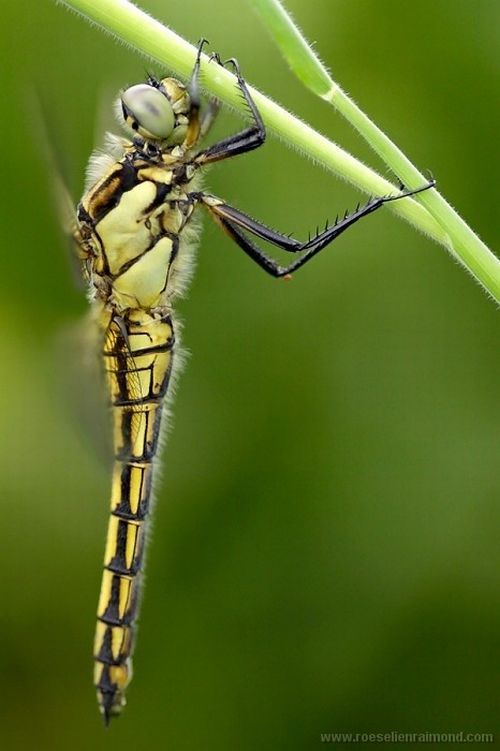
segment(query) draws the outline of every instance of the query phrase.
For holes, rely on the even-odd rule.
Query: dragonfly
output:
[[[200,187],[200,176],[205,166],[240,155],[264,145],[266,134],[264,122],[234,57],[222,63],[217,54],[208,60],[232,68],[252,122],[241,131],[202,148],[201,141],[207,135],[219,111],[219,101],[212,97],[205,108],[201,107],[200,76],[202,53],[206,40],[200,40],[192,74],[187,85],[172,77],[158,79],[150,74],[146,81],[124,89],[118,100],[118,117],[128,137],[108,136],[106,151],[90,157],[84,194],[74,212],[71,232],[100,337],[100,351],[112,418],[113,454],[110,509],[94,646],[94,682],[100,711],[106,724],[123,709],[132,672],[132,658],[140,600],[143,565],[159,450],[168,419],[168,403],[180,357],[174,302],[189,283],[198,228],[195,211],[201,206],[252,261],[274,278],[289,277],[352,226],[387,203],[403,199],[433,187],[434,180],[412,191],[401,186],[396,194],[375,198],[303,242],[270,228]],[[281,266],[258,243],[268,243],[292,254],[291,263]]]

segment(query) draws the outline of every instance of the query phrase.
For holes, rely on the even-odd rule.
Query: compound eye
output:
[[[122,111],[125,122],[134,130],[146,139],[165,140],[171,135],[175,125],[175,116],[171,105],[167,97],[159,90],[148,84],[137,84],[125,90],[121,96]]]

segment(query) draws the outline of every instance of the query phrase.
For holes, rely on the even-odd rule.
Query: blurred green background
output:
[[[444,251],[383,210],[356,228],[285,284],[268,278],[206,220],[196,278],[180,310],[185,322],[184,343],[192,353],[179,387],[163,482],[159,490],[133,680],[126,712],[107,732],[102,728],[91,683],[91,649],[108,505],[109,474],[76,422],[59,376],[58,337],[87,310],[84,294],[73,285],[52,202],[33,103],[34,92],[42,102],[75,196],[80,195],[86,159],[110,122],[109,97],[121,86],[141,80],[150,63],[48,0],[1,4],[2,242],[2,319],[0,468],[2,481],[2,606],[0,614],[0,744],[2,749],[119,749],[125,743],[144,750],[315,749],[323,731],[497,731],[500,645],[499,544],[499,322],[496,307]],[[417,3],[377,0],[350,2],[289,0],[287,5],[338,81],[422,169],[432,169],[441,190],[491,247],[498,247],[498,151],[500,6],[496,0],[421,0]],[[348,125],[294,80],[245,0],[143,0],[142,7],[193,42],[205,35],[222,56],[237,55],[247,79],[364,160],[385,171]],[[360,199],[359,194],[271,138],[263,149],[212,169],[206,181],[213,191],[271,225],[300,236]],[[231,133],[240,121],[228,113],[216,133]],[[81,375],[73,384],[74,400],[81,392]]]

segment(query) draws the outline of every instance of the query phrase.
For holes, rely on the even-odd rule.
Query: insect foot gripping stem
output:
[[[174,340],[173,326],[170,317],[155,318],[151,313],[136,310],[130,312],[127,318],[112,318],[105,332],[104,358],[114,422],[114,463],[111,498],[111,514],[108,527],[101,591],[98,605],[94,652],[95,668],[94,679],[99,707],[107,726],[111,717],[119,715],[126,701],[125,692],[131,678],[135,623],[138,616],[142,565],[151,500],[155,457],[158,449],[163,404],[170,380]]]

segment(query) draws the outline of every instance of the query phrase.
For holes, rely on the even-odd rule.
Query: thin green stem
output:
[[[293,71],[302,82],[316,94],[334,106],[358,131],[398,177],[409,187],[417,187],[426,179],[388,136],[382,132],[332,78],[279,0],[250,0]],[[446,233],[445,246],[496,300],[500,302],[500,262],[496,257],[439,193],[435,189],[422,193],[419,200]],[[397,205],[392,208],[397,212]]]

